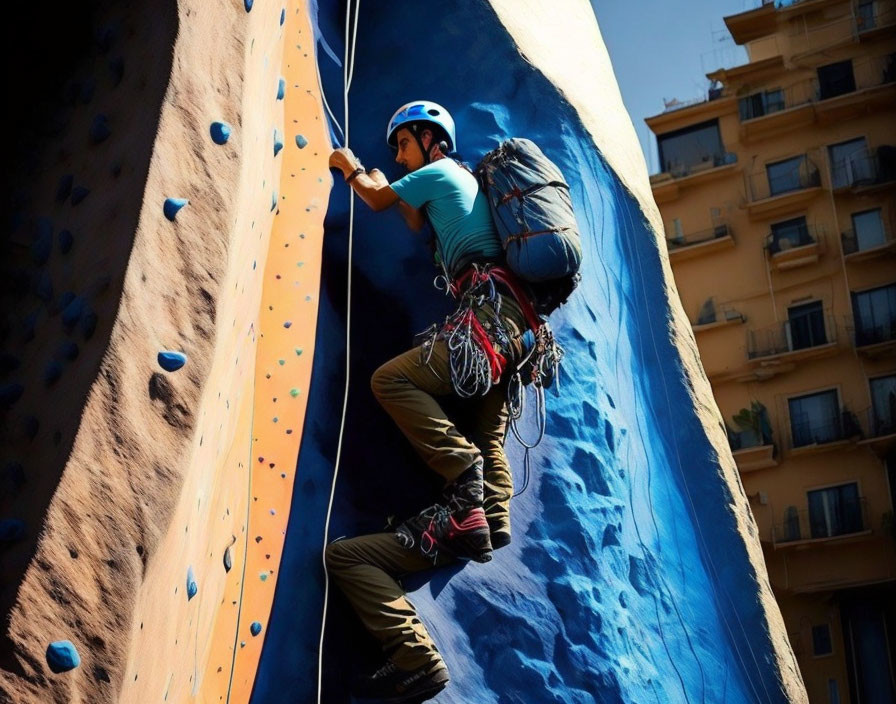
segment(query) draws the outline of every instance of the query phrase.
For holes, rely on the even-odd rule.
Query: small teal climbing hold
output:
[[[284,145],[282,135],[278,129],[274,127],[273,136],[273,142],[274,156],[276,157],[282,149]]]
[[[241,641],[240,643],[240,647],[242,648],[245,647],[246,643],[245,641]]]
[[[298,148],[302,149],[308,145],[308,141],[303,135],[299,134],[295,136],[295,141],[298,147]]]
[[[283,325],[284,328],[288,329],[290,328],[292,324],[291,321],[285,321]]]
[[[70,641],[66,640],[52,642],[48,647],[46,653],[47,662],[51,670],[57,674],[69,671],[76,668],[80,665],[81,660],[76,648]]]
[[[253,6],[254,2],[254,0],[244,0],[244,4],[246,12],[250,12]]]
[[[58,361],[54,359],[47,364],[44,371],[44,381],[47,386],[54,384],[61,376],[63,369],[62,364]]]
[[[71,204],[75,206],[81,203],[87,196],[90,192],[89,188],[82,186],[75,186],[72,191],[71,198]]]
[[[295,398],[296,397],[299,395],[299,390],[295,388],[294,388],[290,390],[290,395]]]
[[[98,114],[94,119],[91,125],[89,132],[90,139],[94,144],[98,144],[104,141],[110,136],[111,132],[107,121],[108,119],[106,115],[102,114]]]
[[[250,626],[250,631],[253,637],[259,635],[262,630],[262,626],[260,622],[254,621]]]
[[[259,575],[260,580],[264,582],[265,581],[267,580],[268,574],[267,572],[260,572]]]
[[[192,566],[190,566],[187,572],[186,585],[188,600],[190,600],[196,595],[198,591],[198,586],[194,574]]]
[[[183,367],[187,360],[186,355],[180,352],[174,351],[163,351],[158,353],[158,364],[165,370],[171,372],[176,371]]]
[[[74,178],[73,174],[65,174],[60,179],[57,186],[56,199],[59,202],[65,201],[70,194],[72,189]]]
[[[71,231],[66,229],[59,232],[58,237],[59,246],[60,250],[63,254],[67,254],[72,248],[74,239]]]
[[[25,533],[25,523],[19,519],[5,519],[0,521],[0,542],[12,542],[20,539]]]
[[[169,221],[174,221],[179,210],[189,203],[189,199],[175,198],[167,198],[164,203],[163,210],[165,216]]]
[[[224,122],[216,121],[211,124],[210,131],[211,137],[214,142],[219,145],[226,144],[230,137],[232,129],[230,125]]]
[[[297,356],[301,356],[303,353],[303,349],[299,348],[295,348],[295,352]]]
[[[281,77],[278,82],[277,99],[282,100],[285,95],[285,90],[286,86],[285,79]]]
[[[286,365],[285,364],[285,360],[283,359],[279,359],[278,362],[280,366]]]

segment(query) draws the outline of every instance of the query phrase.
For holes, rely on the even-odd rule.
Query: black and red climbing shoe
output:
[[[489,528],[482,508],[478,507],[459,512],[451,512],[447,507],[436,504],[404,522],[396,529],[396,538],[401,545],[408,549],[418,547],[423,555],[435,561],[441,553],[460,559],[473,560],[477,562],[489,562],[492,558],[492,548]]]
[[[371,675],[360,681],[354,688],[354,695],[361,699],[372,699],[389,704],[416,704],[430,700],[445,688],[449,681],[448,671],[443,662],[431,663],[413,670],[402,670],[390,659],[384,665]]]

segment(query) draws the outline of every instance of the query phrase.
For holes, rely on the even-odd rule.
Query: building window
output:
[[[874,160],[867,148],[865,137],[829,146],[829,155],[831,166],[832,188],[840,188],[856,185],[863,182],[872,183],[875,178]]]
[[[884,244],[886,239],[881,212],[881,208],[870,210],[852,214],[853,229],[855,238],[855,243],[858,251],[870,249]]]
[[[829,704],[840,704],[840,698],[838,685],[837,680],[833,678],[828,678],[828,694]]]
[[[810,532],[812,538],[824,538],[861,532],[863,528],[862,514],[857,482],[808,492]]]
[[[776,223],[771,225],[771,236],[769,244],[769,248],[770,252],[775,253],[785,250],[809,244],[813,241],[809,233],[808,225],[804,216],[799,217]]]
[[[717,119],[661,135],[657,137],[659,156],[662,170],[674,174],[685,174],[694,166],[707,162],[717,165],[724,163],[725,155]]]
[[[832,390],[788,399],[793,447],[799,447],[812,444],[832,442],[842,437],[840,410],[836,390]]]
[[[861,346],[890,341],[896,339],[896,283],[853,294],[852,300],[855,329],[855,345]]]
[[[896,374],[874,378],[869,381],[872,404],[871,411],[871,430],[874,438],[896,433]]]
[[[819,86],[819,99],[823,100],[852,92],[856,89],[851,59],[818,67],[817,71]]]
[[[874,8],[874,4],[875,0],[860,0],[856,9],[856,20],[859,32],[867,31],[872,29],[876,26]]]
[[[828,624],[820,624],[812,627],[813,656],[824,656],[832,654],[832,646],[830,628]]]
[[[805,155],[795,157],[766,165],[766,171],[769,184],[770,195],[773,196],[804,188],[809,185],[808,170]]]
[[[749,96],[740,99],[739,104],[740,118],[742,121],[756,118],[785,109],[785,103],[783,91],[780,89],[773,89],[759,92]]]
[[[823,309],[821,300],[805,304],[788,308],[788,321],[789,347],[792,351],[827,344]]]

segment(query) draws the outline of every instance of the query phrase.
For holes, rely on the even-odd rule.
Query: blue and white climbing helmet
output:
[[[415,124],[424,123],[431,123],[443,129],[447,136],[449,151],[457,151],[455,124],[449,112],[442,106],[434,102],[423,100],[408,102],[397,110],[388,123],[387,132],[387,142],[391,148],[397,148],[397,131],[403,127],[411,127]]]

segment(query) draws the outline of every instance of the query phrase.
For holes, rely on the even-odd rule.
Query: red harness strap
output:
[[[466,284],[472,286],[486,281],[491,277],[508,288],[511,292],[526,319],[527,323],[534,333],[542,325],[530,299],[526,294],[516,275],[508,269],[498,266],[492,266],[484,270],[480,270],[475,267],[471,266],[457,278],[451,286],[452,293],[456,297],[466,288]]]

